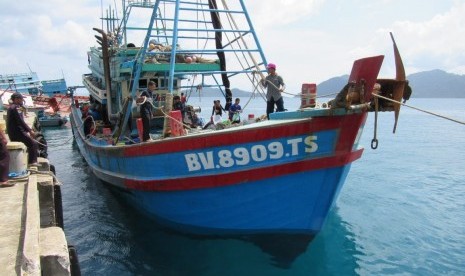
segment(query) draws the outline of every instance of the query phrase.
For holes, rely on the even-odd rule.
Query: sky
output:
[[[284,79],[289,93],[298,93],[302,83],[319,83],[333,77],[349,74],[354,59],[377,55],[386,55],[380,77],[390,78],[395,76],[392,43],[388,32],[393,33],[402,56],[407,74],[438,69],[461,75],[465,74],[465,0],[281,0],[253,1],[244,1],[268,61],[277,64],[277,71]],[[42,80],[65,77],[68,85],[81,85],[81,75],[89,72],[87,65],[87,49],[96,45],[93,28],[100,26],[101,4],[106,8],[115,2],[120,5],[120,0],[50,0],[44,1],[28,0],[18,1],[0,0],[0,74],[22,73],[31,70],[37,72]]]

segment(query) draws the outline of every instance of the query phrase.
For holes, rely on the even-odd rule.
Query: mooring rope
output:
[[[38,174],[52,176],[56,185],[62,185],[62,183],[58,180],[53,172],[49,171],[40,171],[29,169],[26,170],[32,174]],[[44,185],[42,184],[38,183],[40,184],[38,185]]]
[[[314,95],[316,96],[310,95],[305,95],[300,92],[298,93],[293,93],[287,92],[283,90],[283,91],[280,92],[286,94],[293,96],[300,96],[303,98],[324,98],[330,96],[336,95],[341,92],[337,92],[323,95]],[[272,85],[272,86],[279,90],[279,88],[270,81],[268,80],[265,81],[269,83]]]
[[[461,121],[442,115],[432,112],[426,110],[411,106],[406,104],[389,98],[373,93],[371,94],[376,97],[377,97],[405,106],[422,112],[439,117],[445,119],[461,124],[465,125],[465,122]]]
[[[65,145],[74,138],[74,134],[62,143],[55,145],[53,145],[53,149],[57,149],[58,150],[57,148]],[[86,120],[90,118],[92,120],[94,129],[96,129],[96,125],[95,121],[92,116],[87,116],[82,122],[76,129],[79,129],[83,125]],[[50,145],[46,144],[44,144],[34,139],[38,144],[43,146],[46,147],[47,147],[47,153],[50,149]],[[86,137],[87,140],[90,137]],[[88,136],[90,136],[89,134]]]
[[[377,132],[378,112],[379,103],[378,102],[378,98],[375,98],[375,112],[374,129],[374,134],[373,138],[371,142],[371,148],[373,149],[377,149],[378,145]]]

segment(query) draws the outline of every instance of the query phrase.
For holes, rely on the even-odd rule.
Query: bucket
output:
[[[248,114],[248,118],[247,121],[243,122],[246,124],[251,124],[256,122],[255,119],[254,114]]]
[[[9,171],[9,178],[13,178],[22,177],[27,175],[27,168],[28,160],[27,147],[21,142],[10,142],[6,145],[10,156]]]
[[[180,110],[173,110],[175,111],[170,111],[169,116],[170,114],[170,122],[171,136],[177,137],[175,136],[181,136],[185,135],[185,133],[182,122],[182,115]]]
[[[303,85],[302,83],[301,100],[301,104],[300,108],[304,108],[309,107],[314,108],[316,105],[316,84],[310,83],[304,83]]]

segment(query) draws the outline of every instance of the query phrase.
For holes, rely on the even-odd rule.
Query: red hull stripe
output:
[[[339,128],[346,132],[350,132],[341,135],[342,145],[338,145],[337,150],[344,148],[350,150],[353,140],[363,119],[367,115],[362,113],[343,116],[325,117],[317,117],[307,120],[294,122],[283,125],[277,125],[249,130],[245,129],[232,132],[213,133],[206,136],[189,136],[180,139],[166,140],[157,143],[157,142],[128,147],[124,151],[124,157],[133,157],[192,150],[228,145],[235,144],[247,143],[298,135],[309,134],[313,132]],[[346,138],[346,134],[350,136]]]
[[[361,157],[363,149],[360,149],[347,154],[309,160],[269,167],[254,169],[246,171],[241,171],[232,173],[193,177],[180,179],[152,180],[148,181],[127,179],[125,181],[125,186],[130,189],[136,190],[153,191],[170,191],[189,190],[203,188],[210,188],[250,182],[296,173],[327,168],[337,167],[348,164]]]

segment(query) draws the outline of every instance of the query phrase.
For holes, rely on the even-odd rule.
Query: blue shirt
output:
[[[234,114],[241,110],[241,106],[238,104],[234,103],[233,106],[232,104],[229,110],[229,118],[232,122],[233,116]]]

